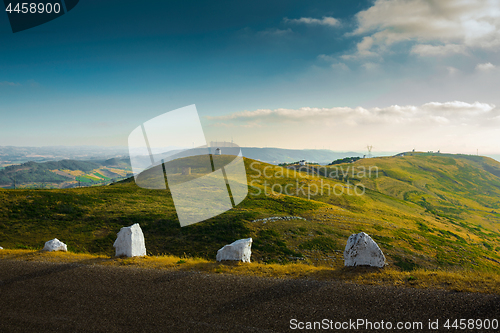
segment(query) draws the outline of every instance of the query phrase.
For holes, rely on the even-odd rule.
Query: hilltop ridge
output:
[[[57,237],[64,240],[72,251],[111,254],[113,241],[120,227],[139,222],[143,229],[149,253],[196,256],[213,259],[218,248],[237,239],[250,237],[254,239],[252,260],[267,262],[281,262],[300,261],[335,267],[342,266],[342,250],[350,234],[365,231],[375,239],[386,255],[389,264],[404,270],[418,268],[461,268],[500,271],[500,184],[500,163],[485,157],[451,155],[431,156],[422,154],[412,156],[363,159],[351,163],[320,167],[318,176],[318,166],[308,166],[298,171],[245,158],[250,194],[239,206],[212,219],[183,228],[179,226],[172,200],[168,191],[147,190],[138,188],[132,178],[111,186],[60,190],[0,190],[0,244],[7,248],[40,248],[47,239]],[[304,219],[279,219],[266,222],[262,217],[297,216]],[[365,193],[356,195],[355,188]],[[333,190],[337,193],[328,193],[327,189]]]

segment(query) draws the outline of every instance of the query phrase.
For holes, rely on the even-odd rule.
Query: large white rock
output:
[[[0,250],[3,250],[3,247],[0,246]]]
[[[245,239],[241,239],[234,242],[230,244],[225,246],[218,250],[216,258],[217,261],[230,260],[240,261],[245,262],[250,262],[251,252],[252,238]]]
[[[67,245],[62,242],[56,238],[53,239],[48,241],[47,241],[44,246],[43,251],[67,251]]]
[[[114,246],[116,250],[116,256],[125,256],[129,257],[140,256],[146,256],[146,252],[145,241],[144,236],[139,224],[137,223],[129,227],[124,227],[118,232],[116,241],[114,242]]]
[[[385,256],[374,240],[367,234],[361,231],[360,233],[351,235],[348,240],[345,249],[344,254],[345,266],[352,266],[367,265],[377,267],[384,267],[385,263]]]

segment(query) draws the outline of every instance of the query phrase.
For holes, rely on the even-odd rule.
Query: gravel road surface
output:
[[[464,332],[465,330],[447,330],[442,327],[446,319],[470,319],[487,318],[500,320],[500,295],[493,295],[377,286],[357,285],[333,281],[290,280],[149,269],[82,264],[63,264],[6,260],[0,260],[0,332],[244,332],[278,332],[299,331],[290,329],[301,323],[328,320],[329,325],[361,319],[395,325],[399,322],[422,322],[423,329],[404,329],[399,332],[437,332],[428,328],[429,320],[439,320],[440,331]],[[349,330],[340,330],[333,327],[332,332],[383,332],[391,330],[366,330],[364,326]],[[470,330],[474,332],[485,332],[485,330]]]

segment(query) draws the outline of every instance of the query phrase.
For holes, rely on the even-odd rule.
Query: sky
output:
[[[266,0],[172,1],[82,0],[73,10],[49,23],[13,34],[6,13],[0,15],[0,146],[94,145],[107,146],[126,146],[129,134],[138,126],[157,116],[192,104],[196,105],[207,141],[232,140],[241,146],[365,151],[367,145],[373,146],[373,152],[418,150],[473,154],[498,154],[500,138],[500,2],[496,0],[423,0],[331,1]]]

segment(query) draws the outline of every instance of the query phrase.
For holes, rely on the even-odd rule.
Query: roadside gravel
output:
[[[439,319],[440,325],[447,319],[494,318],[500,320],[500,295],[495,295],[377,286],[360,285],[331,281],[293,280],[174,271],[128,267],[108,267],[100,265],[64,264],[7,260],[0,260],[0,332],[196,332],[290,332],[290,320],[295,319],[302,322],[328,320],[340,322],[359,319],[374,321],[407,322],[419,321],[423,323],[424,330],[404,330],[410,332],[437,332],[426,329],[429,320]],[[355,330],[366,332],[371,330]]]

